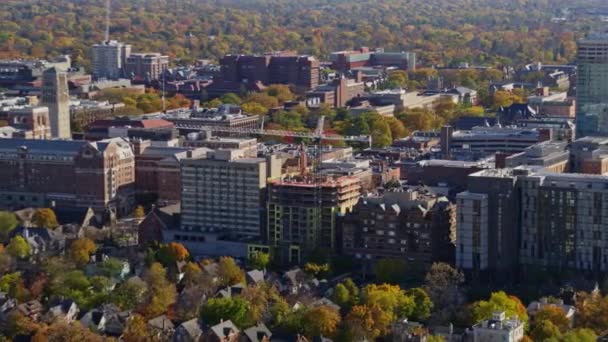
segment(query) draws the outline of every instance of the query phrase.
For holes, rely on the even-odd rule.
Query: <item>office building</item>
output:
[[[17,102],[8,105],[0,101],[0,120],[5,121],[8,126],[15,129],[12,133],[12,137],[18,137],[30,139],[51,139],[51,134],[49,112],[48,107],[31,104]]]
[[[110,40],[102,43],[93,45],[92,50],[92,74],[97,79],[107,79],[111,80],[120,78],[124,76],[123,70],[127,60],[131,53],[131,45],[126,44],[114,40]]]
[[[124,72],[126,77],[132,80],[135,80],[148,82],[161,80],[163,74],[168,67],[169,63],[169,57],[165,55],[161,55],[160,53],[131,53],[126,59],[124,67]]]
[[[339,78],[328,84],[321,85],[306,93],[306,105],[310,108],[318,107],[322,104],[326,104],[336,108],[340,108],[344,107],[355,97],[363,95],[364,93],[365,84],[360,80],[355,80],[343,78]]]
[[[133,207],[133,188],[135,180],[135,167],[133,154],[128,142],[122,139],[111,139],[92,143],[84,141],[58,140],[0,139],[0,178],[4,180],[0,186],[0,207],[7,209],[20,209],[26,207],[56,207],[64,210],[90,207],[97,211],[109,209],[116,210],[118,214],[129,214]]]
[[[496,166],[500,168],[506,167],[513,168],[520,166],[526,166],[535,167],[537,171],[552,172],[560,173],[567,172],[570,159],[570,153],[567,149],[567,143],[559,141],[546,141],[528,147],[522,152],[507,156],[503,160],[498,153],[496,157]]]
[[[277,160],[271,157],[267,160],[262,158],[246,158],[243,150],[219,150],[207,152],[206,156],[201,158],[194,158],[190,155],[181,161],[182,173],[182,184],[181,205],[182,215],[181,230],[204,233],[217,233],[229,236],[234,239],[260,239],[263,230],[264,204],[267,179],[280,176],[280,165]]]
[[[344,218],[342,237],[342,253],[364,260],[372,260],[386,258],[393,258],[405,260],[410,264],[429,267],[434,261],[453,262],[455,233],[455,206],[442,196],[416,189],[407,189],[387,192],[380,196],[372,196],[360,198],[357,204]]]
[[[338,51],[331,53],[330,58],[333,69],[343,72],[363,67],[393,67],[410,70],[415,70],[416,64],[416,53],[412,52],[385,52],[383,48],[370,49],[366,47],[362,47],[357,50]]]
[[[577,67],[578,65],[577,84],[576,88],[577,94],[577,106],[576,121],[577,137],[580,138],[591,135],[600,135],[604,136],[608,135],[608,29],[603,32],[593,33],[578,41]]]
[[[42,104],[49,108],[49,117],[52,137],[56,138],[67,139],[71,139],[70,116],[70,104],[67,79],[67,74],[59,71],[55,68],[50,68],[43,73]]]
[[[505,312],[494,312],[491,319],[484,320],[473,326],[473,342],[493,342],[497,341],[510,342],[518,342],[523,339],[525,331],[525,323],[515,317],[507,318]]]
[[[608,138],[600,137],[587,136],[571,143],[569,147],[570,155],[570,171],[574,173],[578,173],[604,175],[608,173]]]

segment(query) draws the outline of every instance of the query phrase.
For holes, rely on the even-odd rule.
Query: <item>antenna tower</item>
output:
[[[106,19],[105,28],[105,37],[104,35],[105,40],[103,41],[108,42],[109,42],[110,22],[110,0],[106,0],[106,16],[105,21]]]

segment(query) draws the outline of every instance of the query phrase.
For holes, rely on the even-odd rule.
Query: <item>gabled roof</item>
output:
[[[243,331],[244,334],[250,342],[259,342],[263,340],[265,338],[269,338],[269,340],[272,336],[272,332],[266,327],[264,323],[259,323],[256,325],[248,328]]]
[[[166,315],[162,315],[151,319],[147,322],[148,326],[156,329],[164,331],[165,330],[170,330],[174,329],[174,324],[168,318]]]
[[[239,329],[229,320],[227,320],[222,322],[211,327],[210,329],[213,333],[214,334],[221,339],[228,336],[233,333],[239,333]]]

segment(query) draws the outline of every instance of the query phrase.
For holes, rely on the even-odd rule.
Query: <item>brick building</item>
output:
[[[133,153],[128,143],[122,139],[110,139],[97,142],[50,140],[0,139],[0,177],[3,181],[0,187],[0,207],[14,209],[33,206],[38,207],[86,208],[91,207],[95,210],[116,209],[119,214],[129,213],[133,205],[133,187],[135,180],[135,169]]]
[[[309,90],[317,86],[319,81],[319,61],[312,56],[302,55],[297,55],[292,52],[277,52],[277,53],[262,55],[234,55],[230,54],[225,56],[220,60],[221,70],[221,76],[217,79],[207,89],[210,95],[219,95],[220,91],[224,93],[230,91],[238,93],[242,91],[244,86],[246,90],[259,84],[265,85],[274,84],[289,84],[295,86],[299,90],[304,91]]]
[[[396,258],[428,267],[434,261],[452,262],[453,258],[455,234],[455,205],[451,204],[445,197],[412,189],[388,192],[380,196],[362,198],[344,218],[342,248],[344,254],[354,256],[359,259],[373,260],[383,258]]]
[[[165,55],[161,55],[160,53],[131,53],[126,59],[124,67],[125,75],[129,78],[134,80],[150,82],[153,81],[160,80],[163,73],[168,68],[169,62],[169,57]]]
[[[31,106],[17,106],[4,108],[0,107],[0,120],[4,121],[10,126],[19,130],[18,134],[24,138],[35,139],[49,139],[51,136],[49,112],[48,108],[43,106]]]

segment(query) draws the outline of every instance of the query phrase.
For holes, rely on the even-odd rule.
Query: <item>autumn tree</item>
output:
[[[83,237],[76,240],[72,242],[69,249],[69,253],[70,257],[77,265],[81,267],[85,265],[89,262],[90,255],[94,253],[97,249],[96,244],[92,240]]]
[[[416,308],[416,304],[413,298],[407,295],[403,289],[396,285],[383,284],[379,285],[372,284],[362,288],[361,299],[361,303],[371,306],[373,305],[377,305],[385,312],[390,315],[391,321],[397,319],[405,317],[410,317]]]
[[[586,293],[578,293],[576,297],[576,311],[575,322],[577,327],[590,329],[599,334],[608,329],[608,297],[604,297],[597,293]]]
[[[17,227],[18,223],[17,217],[11,212],[5,211],[0,211],[0,243],[8,240],[10,232]]]
[[[550,320],[540,320],[535,323],[534,327],[531,332],[530,335],[534,341],[538,341],[559,340],[561,337],[561,333],[558,327],[553,324]]]
[[[153,263],[145,273],[143,279],[148,286],[146,298],[142,312],[147,317],[155,317],[165,312],[171,304],[175,302],[177,295],[175,285],[168,281],[166,269],[159,263]]]
[[[257,115],[264,115],[268,113],[268,108],[264,107],[262,104],[252,101],[248,101],[250,102],[243,103],[241,106],[242,111],[246,114]]]
[[[132,277],[121,283],[112,291],[110,298],[111,302],[118,306],[121,310],[135,310],[139,305],[145,301],[147,292],[147,286],[145,282],[138,277]]]
[[[41,208],[36,210],[32,218],[32,223],[38,227],[48,228],[53,229],[59,226],[55,213],[52,209],[48,208]]]
[[[230,286],[241,283],[245,283],[245,274],[243,270],[238,266],[233,258],[229,257],[220,257],[218,264],[218,268],[219,272],[218,274],[219,282],[220,286]]]
[[[345,319],[346,326],[352,336],[358,340],[368,340],[372,341],[381,336],[385,335],[392,320],[392,316],[383,310],[376,304],[370,305],[357,305],[353,307],[347,315]]]
[[[591,329],[587,329],[583,328],[581,329],[577,329],[571,330],[565,333],[562,337],[561,342],[594,342],[598,340],[598,335]]]
[[[305,312],[302,318],[302,322],[305,335],[311,338],[321,336],[334,336],[341,321],[341,317],[338,311],[331,307],[322,305],[310,309]]]
[[[7,253],[13,257],[22,259],[26,258],[30,255],[32,251],[30,246],[25,239],[21,236],[17,235],[11,239],[9,243],[6,248]]]
[[[415,304],[414,309],[410,317],[412,320],[420,322],[421,321],[426,321],[431,315],[433,304],[430,298],[424,289],[420,288],[413,288],[406,291],[406,294],[412,298],[413,298]]]
[[[144,317],[138,314],[135,314],[128,318],[122,337],[122,340],[126,342],[138,342],[151,341],[153,340],[148,327],[146,321]]]
[[[267,310],[269,306],[270,296],[272,296],[268,293],[274,291],[265,284],[260,284],[253,286],[249,286],[242,291],[240,297],[245,300],[249,303],[248,316],[252,322],[256,322],[260,321]]]
[[[328,275],[330,271],[330,266],[327,262],[322,264],[313,262],[309,262],[304,265],[304,271],[309,274],[315,277],[324,277]]]
[[[560,332],[565,333],[570,327],[570,321],[566,315],[566,313],[560,306],[550,304],[545,306],[539,310],[537,312],[534,316],[534,320],[537,322],[544,321],[546,320],[552,322],[554,326],[558,328]]]
[[[281,84],[274,84],[269,86],[265,89],[265,93],[270,96],[275,97],[278,101],[281,104],[285,102],[293,100],[294,96],[290,89],[289,90],[289,86]]]
[[[491,318],[493,313],[499,311],[504,311],[508,317],[515,317],[524,322],[528,321],[527,311],[525,307],[517,297],[508,295],[502,291],[492,293],[490,299],[486,301],[483,300],[475,302],[472,307],[472,313],[474,322],[479,322],[483,320]]]
[[[97,342],[101,342],[105,339],[100,335],[93,332],[87,328],[82,326],[78,321],[71,324],[66,323],[60,320],[57,321],[51,324],[47,329],[41,330],[34,336],[34,341],[40,341],[45,340],[51,342],[80,342],[84,341]]]
[[[157,259],[165,265],[170,265],[176,262],[186,260],[190,256],[189,252],[186,247],[182,244],[177,242],[172,242],[162,246],[157,253]]]

